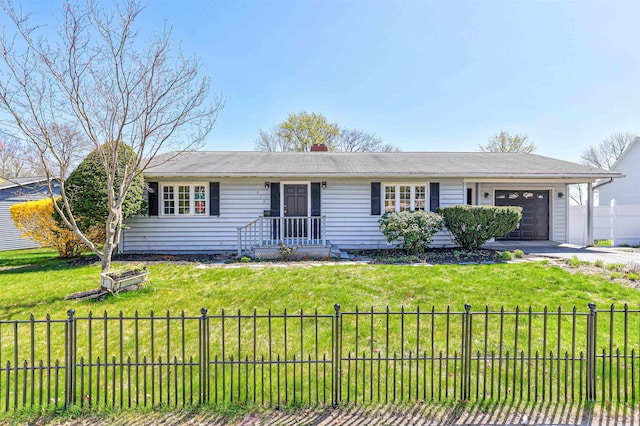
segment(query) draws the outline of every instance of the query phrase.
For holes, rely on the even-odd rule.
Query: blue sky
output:
[[[153,0],[141,17],[142,31],[159,27],[165,20],[173,26],[174,38],[181,41],[184,50],[202,57],[204,73],[211,76],[215,90],[227,100],[205,148],[212,150],[251,150],[258,129],[268,129],[285,119],[288,113],[303,111],[319,113],[344,127],[361,129],[377,135],[405,151],[473,151],[499,130],[526,134],[538,147],[537,153],[575,161],[586,146],[598,143],[615,132],[640,132],[640,1],[619,2],[445,1],[257,1]],[[24,9],[38,10],[37,21],[50,21],[49,3],[34,1],[24,3]]]

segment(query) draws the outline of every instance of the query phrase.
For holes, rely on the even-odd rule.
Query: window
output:
[[[206,185],[174,185],[168,184],[162,186],[163,202],[163,215],[207,215],[207,189]]]
[[[391,212],[396,211],[396,187],[394,186],[385,186],[385,207],[384,211],[387,212]]]
[[[385,185],[384,211],[387,212],[413,211],[418,210],[425,210],[427,196],[426,185]]]
[[[164,211],[163,209],[164,214],[175,214],[174,188],[170,186],[168,187],[163,187],[163,201]]]

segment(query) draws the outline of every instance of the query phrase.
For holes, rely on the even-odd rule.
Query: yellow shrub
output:
[[[10,207],[10,212],[17,228],[23,232],[23,238],[28,238],[34,241],[42,247],[49,247],[55,249],[61,257],[69,257],[78,256],[87,248],[82,241],[73,231],[67,228],[58,226],[53,216],[54,209],[53,208],[52,200],[48,198],[36,201],[29,201],[22,203],[16,204]],[[93,233],[100,232],[96,228]]]

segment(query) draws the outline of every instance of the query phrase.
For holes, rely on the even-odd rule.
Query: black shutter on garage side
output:
[[[158,216],[159,204],[159,182],[148,182],[148,189],[149,187],[148,196],[148,216]]]
[[[381,215],[381,182],[371,182],[371,215]]]
[[[440,184],[436,182],[437,183],[430,183],[430,211],[435,213],[440,206]]]
[[[321,183],[311,183],[311,215],[316,217],[321,216]]]
[[[209,182],[209,204],[210,216],[220,216],[220,182]]]
[[[271,210],[271,217],[280,217],[280,186],[279,182],[271,182],[270,185],[271,202],[270,206]]]

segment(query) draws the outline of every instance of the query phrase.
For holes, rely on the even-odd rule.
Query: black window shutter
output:
[[[280,217],[280,186],[279,182],[270,182],[271,205],[270,203],[271,211],[271,217]]]
[[[220,216],[220,182],[209,182],[209,206],[210,216]]]
[[[371,182],[371,215],[381,215],[381,182]]]
[[[434,212],[438,211],[437,210],[440,206],[440,184],[436,182],[437,183],[430,183],[430,211]]]
[[[466,204],[468,205],[472,205],[473,203],[473,199],[472,194],[473,196],[472,188],[467,188],[467,195]]]
[[[321,183],[311,183],[311,216],[321,216]]]
[[[159,204],[159,182],[148,182],[149,191],[148,192],[148,216],[158,216]]]

